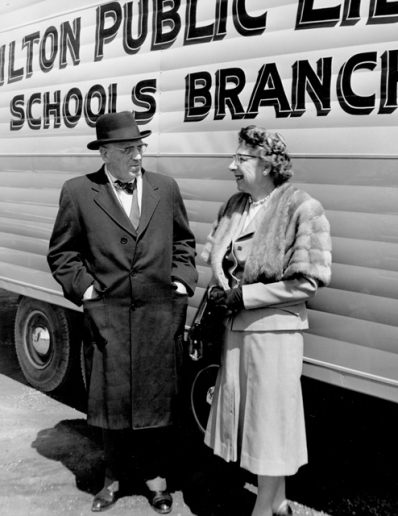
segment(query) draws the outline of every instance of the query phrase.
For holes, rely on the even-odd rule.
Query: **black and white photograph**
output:
[[[113,516],[169,514],[173,516],[398,516],[397,436],[398,397],[398,0],[135,0],[99,2],[92,0],[1,0],[0,9],[0,516],[83,516],[105,512]]]

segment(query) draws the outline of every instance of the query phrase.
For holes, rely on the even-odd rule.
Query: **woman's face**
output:
[[[266,168],[266,162],[260,159],[261,149],[255,149],[243,143],[240,143],[233,160],[229,167],[230,171],[234,173],[238,190],[242,192],[247,193],[255,197],[257,192],[258,193],[263,190],[265,185],[268,184],[269,178],[268,174],[264,175],[264,172]]]

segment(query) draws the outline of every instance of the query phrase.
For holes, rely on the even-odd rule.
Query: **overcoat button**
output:
[[[136,305],[135,304],[131,304],[131,310],[134,311],[136,310]]]
[[[243,249],[242,248],[241,246],[237,246],[237,250],[239,251]]]
[[[122,237],[120,241],[122,244],[126,244],[128,242],[127,238],[123,237],[123,239]]]
[[[134,270],[133,270],[130,272],[131,276],[134,276],[138,273]]]

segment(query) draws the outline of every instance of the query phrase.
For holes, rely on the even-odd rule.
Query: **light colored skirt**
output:
[[[243,332],[226,330],[221,365],[217,380],[204,442],[213,449],[215,454],[220,456],[227,462],[240,460],[241,467],[257,475],[278,476],[292,475],[308,461],[303,406],[300,378],[302,373],[303,351],[303,340],[302,333],[298,331],[270,332]]]

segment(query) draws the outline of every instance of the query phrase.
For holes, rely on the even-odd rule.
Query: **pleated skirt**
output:
[[[303,360],[303,334],[297,331],[271,332],[243,332],[226,330],[221,362],[205,436],[205,443],[213,449],[215,454],[227,461],[239,461],[241,467],[257,475],[278,476],[292,475],[308,461],[303,404],[300,380]]]

